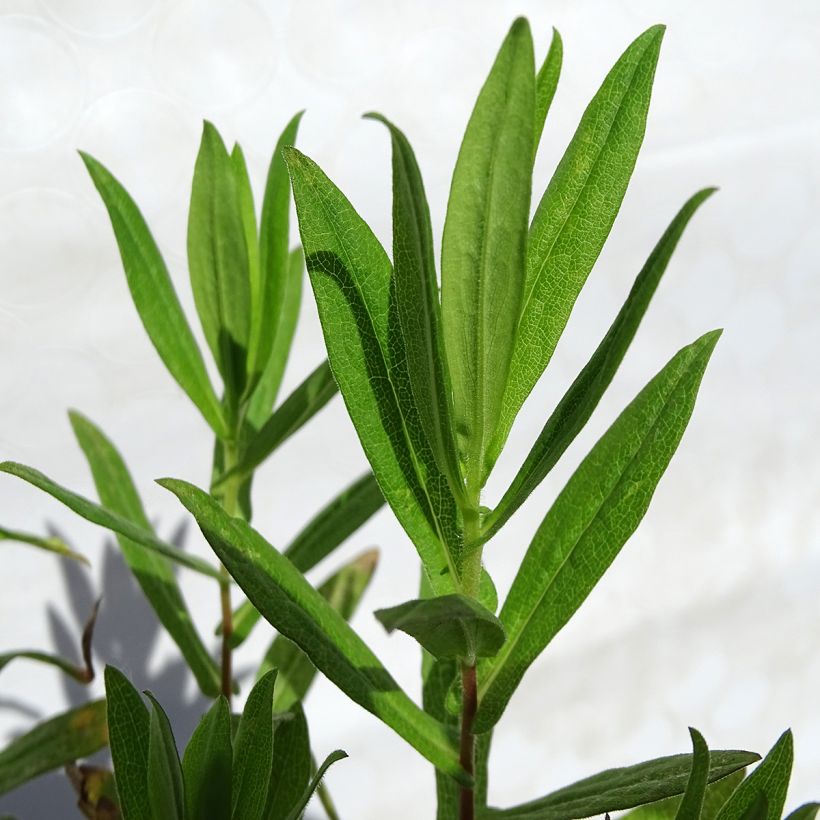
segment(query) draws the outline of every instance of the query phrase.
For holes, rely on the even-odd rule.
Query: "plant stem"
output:
[[[232,649],[231,642],[233,630],[231,596],[228,573],[224,566],[220,566],[220,573],[225,577],[225,582],[220,585],[220,597],[222,629],[221,664],[221,693],[227,700],[230,708],[232,697]]]
[[[221,666],[221,692],[231,706],[233,684],[232,665],[232,645],[233,623],[230,584],[230,577],[225,567],[220,564],[220,572],[225,580],[220,587],[220,600],[222,627]],[[239,481],[235,478],[230,478],[223,486],[220,497],[222,506],[229,515],[234,516],[239,513]],[[223,470],[227,473],[237,462],[238,456],[236,447],[233,443],[223,442],[224,459]]]
[[[472,725],[477,709],[477,696],[476,673],[475,665],[462,664],[462,707],[460,745],[460,762],[465,771],[472,777],[474,776],[474,736],[472,732]],[[459,820],[474,820],[475,814],[475,796],[474,787],[461,786],[459,796]]]
[[[460,762],[464,770],[473,778],[475,768],[474,736],[471,728],[477,709],[477,693],[475,657],[464,660],[462,664],[462,708],[460,734]],[[463,510],[465,553],[462,571],[462,590],[467,595],[477,598],[479,593],[483,549],[477,545],[480,534],[479,494],[475,495],[473,504]],[[461,786],[459,796],[459,820],[475,820],[475,795],[474,786]]]

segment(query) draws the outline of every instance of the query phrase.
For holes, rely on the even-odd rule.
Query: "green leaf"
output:
[[[233,146],[230,157],[232,169],[237,190],[240,216],[244,235],[247,254],[252,322],[251,334],[253,334],[253,319],[255,306],[260,303],[261,278],[259,248],[259,242],[253,193],[246,161],[241,147],[238,143]]]
[[[27,782],[79,759],[90,756],[106,746],[108,739],[105,700],[97,700],[72,709],[40,723],[26,733],[16,738],[0,752],[0,795],[6,794]]]
[[[761,792],[757,796],[754,801],[745,812],[743,812],[741,820],[769,820],[768,800],[765,794]]]
[[[384,498],[372,474],[368,472],[344,490],[319,512],[298,534],[284,552],[294,566],[305,574],[339,546],[384,505]],[[239,646],[246,639],[261,616],[249,601],[245,601],[234,612],[233,631],[231,643],[233,647]],[[221,634],[221,623],[216,627],[216,634]]]
[[[276,671],[272,670],[260,678],[249,694],[235,738],[232,771],[232,820],[261,820],[264,812],[272,766],[274,737],[273,698]]]
[[[561,71],[563,56],[563,45],[561,37],[557,29],[553,28],[553,37],[546,57],[536,77],[535,86],[535,105],[533,158],[535,157],[541,138],[546,118],[554,98]]]
[[[88,559],[83,555],[73,550],[61,539],[53,536],[44,537],[0,527],[0,541],[12,541],[33,546],[77,561],[90,567]]]
[[[273,764],[269,779],[269,788],[264,816],[266,820],[285,820],[293,809],[299,802],[310,781],[312,766],[308,728],[301,706],[297,704],[292,710],[280,716],[276,723],[274,735]]]
[[[675,820],[700,820],[708,781],[710,755],[708,747],[703,737],[697,730],[690,727],[689,731],[693,746],[692,768],[681,803],[675,816]]]
[[[681,754],[657,759],[626,767],[607,770],[566,787],[544,797],[510,809],[489,809],[479,815],[480,818],[504,820],[573,820],[625,809],[663,799],[684,792],[692,767],[692,754]],[[708,778],[710,782],[720,779],[760,758],[752,752],[733,751],[713,751],[710,757]]]
[[[183,312],[162,256],[137,206],[125,190],[106,168],[89,155],[79,152],[107,209],[119,248],[129,288],[135,305],[148,335],[168,370],[198,408],[217,436],[225,436],[227,429],[223,412],[209,379],[202,356]]]
[[[97,525],[123,535],[147,549],[164,556],[181,565],[222,582],[219,571],[208,563],[177,548],[159,539],[151,532],[91,501],[62,487],[39,471],[15,462],[7,461],[0,463],[0,472],[4,472],[24,480],[55,498],[83,518]]]
[[[505,385],[512,358],[515,335],[524,289],[524,270],[530,202],[534,137],[535,75],[532,37],[526,19],[516,19],[500,50],[471,115],[454,170],[442,240],[442,305],[444,340],[452,382],[456,432],[470,490],[480,489],[485,455],[500,414]]]
[[[761,795],[766,800],[768,807],[765,817],[769,820],[779,820],[782,814],[792,769],[793,755],[793,740],[791,730],[786,730],[760,764],[737,789],[718,814],[717,820],[742,820]]]
[[[278,635],[272,643],[257,673],[259,677],[270,669],[276,668],[279,672],[274,697],[274,707],[277,712],[286,711],[296,703],[304,700],[316,674],[315,666],[298,646],[282,635]],[[350,620],[371,580],[378,561],[378,551],[370,550],[353,559],[318,587],[318,591],[346,621]]]
[[[509,376],[498,427],[494,433],[484,471],[487,475],[501,451],[519,409],[548,364],[577,297],[606,240],[623,199],[643,139],[653,79],[664,28],[655,25],[635,40],[622,55],[589,105],[537,209],[530,228],[526,261],[526,283]]]
[[[183,777],[178,752],[168,718],[161,706],[151,693],[145,692],[151,703],[149,733],[147,782],[147,795],[154,820],[184,820],[184,794]]]
[[[279,138],[270,162],[262,208],[260,232],[261,298],[254,305],[254,338],[251,347],[250,366],[251,372],[262,372],[267,368],[272,354],[282,357],[281,366],[282,371],[289,347],[288,312],[293,307],[289,303],[289,291],[292,286],[290,269],[293,261],[289,256],[290,181],[282,155],[283,147],[295,144],[299,125],[303,112],[298,112],[289,122]],[[299,267],[299,281],[301,284],[301,261]],[[281,344],[287,336],[287,345]],[[272,397],[268,409],[274,401]]]
[[[338,391],[327,361],[321,364],[301,383],[272,415],[260,430],[251,439],[243,451],[240,463],[222,476],[216,483],[215,488],[222,486],[225,481],[238,475],[245,479],[276,450],[279,446],[319,412]]]
[[[140,543],[118,534],[117,539],[124,558],[161,623],[178,646],[205,696],[214,697],[220,692],[220,671],[198,634],[174,574],[173,566],[167,557],[145,549]],[[104,508],[126,519],[146,532],[154,533],[125,462],[112,443],[97,426],[76,411],[71,411],[69,415],[73,430],[88,462],[100,500]]]
[[[746,773],[745,769],[740,769],[730,775],[707,785],[701,813],[699,820],[714,820],[725,802],[743,780]],[[639,807],[622,816],[622,820],[674,820],[682,799],[680,795]]]
[[[682,234],[697,209],[716,189],[710,188],[698,192],[687,201],[675,217],[653,250],[636,279],[625,303],[590,359],[550,416],[521,468],[497,507],[486,520],[484,539],[488,540],[499,530],[546,476],[585,425],[611,382],[633,339]]]
[[[148,783],[148,770],[150,735],[150,719],[148,711],[139,693],[123,674],[113,666],[107,665],[104,672],[106,693],[109,742],[114,768],[120,809],[125,820],[152,820],[153,815],[146,799]]]
[[[474,726],[478,734],[494,726],[528,667],[576,611],[642,520],[657,484],[673,456],[689,420],[704,371],[721,331],[712,331],[678,352],[618,417],[574,473],[535,534],[499,616],[507,632],[507,640],[498,655],[479,669],[479,707]]]
[[[10,663],[18,659],[25,659],[34,661],[57,668],[71,678],[80,683],[88,683],[90,679],[88,675],[88,670],[83,667],[54,654],[33,650],[18,650],[0,654],[0,673]]]
[[[83,630],[80,645],[83,664],[79,665],[69,661],[59,656],[34,650],[20,650],[0,655],[0,672],[11,662],[18,659],[28,659],[56,667],[73,679],[80,683],[87,684],[94,680],[95,674],[91,649],[93,637],[100,601],[98,600],[95,604]]]
[[[344,196],[312,161],[292,148],[284,151],[292,179],[307,266],[319,310],[329,360],[349,413],[383,494],[416,547],[437,594],[453,592],[459,584],[461,542],[457,511],[446,479],[439,471],[424,435],[413,400],[401,331],[396,318],[395,288],[390,261],[375,237]]]
[[[816,802],[811,802],[803,805],[788,815],[787,820],[815,820],[815,819],[820,811],[820,803]]]
[[[325,675],[353,700],[385,722],[435,765],[455,777],[463,780],[465,776],[459,764],[453,733],[427,715],[407,697],[373,653],[342,617],[309,583],[287,558],[281,555],[244,521],[228,516],[208,494],[183,481],[163,478],[159,483],[173,492],[195,517],[204,535],[225,566],[255,606],[276,629],[299,646]]]
[[[253,429],[259,429],[268,418],[275,403],[279,390],[288,358],[300,310],[304,267],[304,257],[300,247],[290,252],[285,272],[281,275],[284,279],[282,301],[273,349],[251,397],[246,414],[246,419]]]
[[[332,764],[348,757],[347,753],[342,750],[336,750],[327,756],[327,757],[319,767],[301,798],[288,816],[286,820],[300,820],[307,805],[319,785],[327,770]]]
[[[226,699],[221,695],[213,704],[197,726],[184,752],[182,763],[185,791],[186,820],[231,820],[232,756],[230,710]]]
[[[413,151],[404,134],[389,121],[378,113],[365,115],[381,122],[389,129],[392,144],[393,204],[393,260],[398,318],[406,349],[408,374],[412,391],[426,437],[440,471],[448,478],[451,490],[456,497],[463,496],[463,484],[452,423],[453,411],[449,376],[441,333],[441,310],[429,210],[420,171]]]
[[[389,608],[377,610],[374,614],[388,632],[398,629],[413,637],[437,659],[460,658],[472,665],[477,657],[492,657],[496,655],[505,640],[504,628],[498,618],[474,599],[461,595],[454,594],[445,596],[417,599]]]
[[[195,302],[205,336],[224,381],[228,405],[235,409],[246,383],[247,355],[250,335],[251,313],[250,295],[251,281],[239,190],[231,159],[221,138],[212,124],[206,121],[195,166],[189,214],[187,247],[190,278]]]

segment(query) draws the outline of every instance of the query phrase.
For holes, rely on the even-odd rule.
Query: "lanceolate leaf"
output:
[[[702,376],[720,333],[714,330],[680,351],[639,394],[603,436],[575,472],[538,529],[517,574],[500,614],[508,639],[496,657],[485,664],[479,673],[479,707],[474,726],[477,732],[486,731],[496,723],[525,671],[580,606],[643,518],[657,484],[676,449],[690,417]]]
[[[454,738],[446,728],[427,715],[409,699],[362,640],[292,564],[242,520],[228,516],[210,496],[189,484],[178,480],[164,479],[160,483],[175,493],[194,516],[207,540],[253,604],[277,630],[298,645],[324,674],[352,699],[385,722],[439,768],[457,778],[465,777],[458,763]]]
[[[221,695],[201,720],[185,750],[182,763],[185,791],[186,820],[231,820],[232,759],[233,755],[231,741],[231,718],[227,700]]]
[[[368,472],[340,493],[307,524],[286,549],[284,553],[294,566],[305,574],[331,553],[383,506],[384,498],[372,474]],[[234,613],[232,646],[238,646],[245,640],[261,616],[249,601],[245,601]],[[222,634],[220,624],[215,634]]]
[[[86,565],[91,565],[86,557],[70,548],[64,541],[56,537],[44,537],[0,527],[0,541],[12,541],[33,546],[43,550],[76,560]]]
[[[342,750],[336,750],[329,755],[318,768],[307,788],[296,805],[288,816],[286,820],[300,820],[307,805],[328,769],[333,764],[348,757],[347,753]]]
[[[478,98],[466,130],[455,167],[442,240],[442,305],[444,340],[452,382],[456,427],[462,459],[465,463],[468,488],[478,491],[484,457],[497,424],[513,347],[524,287],[523,275],[529,215],[534,137],[535,75],[532,38],[527,20],[520,18],[514,22]]]
[[[496,533],[545,477],[587,422],[602,396],[611,382],[639,326],[684,229],[698,208],[716,190],[712,188],[700,191],[688,200],[675,217],[650,255],[635,281],[628,297],[616,318],[589,361],[573,383],[549,418],[521,468],[499,504],[487,520],[484,538],[488,540]]]
[[[538,207],[531,225],[527,247],[526,286],[500,422],[495,432],[485,468],[485,477],[500,453],[518,411],[549,362],[576,299],[610,231],[632,173],[643,138],[654,75],[664,28],[655,25],[634,41],[612,69],[586,111]]]
[[[12,661],[22,658],[39,662],[56,667],[75,680],[80,683],[87,684],[94,680],[95,672],[93,664],[92,649],[93,635],[100,603],[99,599],[95,604],[83,630],[80,642],[80,647],[83,660],[82,666],[55,655],[34,650],[27,650],[17,651],[0,655],[0,672]]]
[[[262,675],[270,669],[278,669],[278,675],[274,699],[275,711],[280,712],[290,709],[295,703],[303,701],[316,675],[316,668],[300,648],[287,638],[279,634],[271,644],[258,673]],[[370,549],[344,566],[318,587],[318,591],[346,621],[350,620],[371,580],[378,560],[378,552]]]
[[[258,383],[251,397],[246,414],[246,421],[255,429],[259,429],[269,416],[276,400],[289,354],[301,304],[302,284],[304,269],[304,257],[300,247],[290,253],[283,277],[284,281],[281,310],[273,347]]]
[[[708,782],[710,755],[708,747],[703,737],[697,730],[690,728],[690,734],[693,745],[693,754],[692,767],[682,801],[675,816],[675,820],[700,820],[706,790]]]
[[[374,614],[388,632],[398,629],[412,636],[429,652],[438,659],[462,658],[472,665],[477,657],[492,657],[497,653],[504,641],[505,635],[503,626],[497,618],[474,599],[461,595],[454,594],[445,596],[418,599],[385,609],[377,610]]]
[[[732,774],[711,783],[707,787],[699,820],[714,820],[724,804],[744,778],[746,773],[745,769],[739,769]],[[682,796],[675,796],[633,809],[623,816],[623,820],[668,820],[675,820],[676,815],[682,801]]]
[[[120,809],[125,820],[152,820],[152,814],[147,800],[148,770],[150,735],[150,720],[148,711],[139,693],[121,672],[112,666],[106,666],[105,679],[109,741],[116,778]]]
[[[556,91],[561,69],[563,57],[563,45],[561,37],[557,29],[553,29],[553,36],[548,53],[536,77],[535,90],[535,107],[534,130],[535,135],[533,151],[533,159],[537,152],[547,115],[551,106]]]
[[[158,702],[150,693],[146,693],[151,702],[149,729],[147,788],[146,795],[151,807],[153,820],[184,820],[184,794],[183,777],[175,740],[166,714]]]
[[[234,744],[232,772],[232,820],[262,820],[267,796],[272,764],[274,739],[273,698],[276,670],[271,670],[259,680],[249,694],[239,725]]]
[[[52,496],[73,511],[90,522],[123,535],[147,549],[164,556],[181,565],[222,582],[219,571],[206,562],[158,539],[153,533],[91,501],[62,487],[37,470],[15,462],[0,462],[0,471],[20,478]]]
[[[60,669],[63,673],[80,683],[87,683],[91,680],[87,669],[57,655],[36,650],[19,650],[11,652],[0,654],[0,672],[11,662],[18,659],[27,659]]]
[[[820,811],[820,803],[813,802],[805,804],[789,814],[786,820],[815,820],[815,819]]]
[[[239,189],[230,157],[221,138],[212,124],[205,122],[194,174],[188,224],[188,260],[192,289],[204,333],[224,380],[228,402],[236,403],[245,386],[251,315],[249,266]]]
[[[213,698],[220,692],[220,671],[198,634],[174,574],[171,562],[167,557],[145,549],[142,545],[118,533],[117,539],[125,560],[165,629],[177,644],[204,694]],[[128,520],[146,532],[154,532],[125,462],[110,440],[89,420],[76,412],[70,412],[72,427],[91,469],[95,485],[103,507]]]
[[[291,711],[280,716],[275,728],[273,764],[269,779],[270,783],[265,812],[265,820],[285,820],[300,800],[310,781],[312,766],[308,728],[302,708],[297,704]]]
[[[238,474],[245,477],[251,474],[255,468],[265,461],[282,443],[297,431],[318,412],[319,412],[338,391],[328,363],[324,361],[303,381],[273,414],[260,430],[251,439],[244,450],[239,464],[220,479],[216,486],[220,485],[225,480]]]
[[[367,116],[385,123],[391,134],[393,157],[393,259],[398,317],[406,349],[408,373],[414,398],[428,442],[441,472],[448,477],[452,491],[458,498],[464,493],[452,423],[452,404],[449,377],[441,334],[441,312],[429,211],[420,171],[411,147],[404,134],[385,118],[375,113]]]
[[[277,337],[283,332],[287,335],[287,313],[290,308],[288,293],[290,286],[288,271],[290,266],[289,251],[290,182],[282,154],[283,148],[294,144],[303,112],[299,112],[289,122],[280,136],[270,162],[262,208],[260,231],[261,295],[254,321],[254,339],[251,348],[250,367],[252,372],[261,372],[266,368],[272,353],[278,345]],[[301,264],[299,279],[301,283]]]
[[[767,796],[761,791],[754,800],[754,802],[742,813],[741,820],[770,820],[768,800]],[[771,819],[776,820],[776,817]]]
[[[382,492],[416,547],[437,594],[452,592],[458,583],[460,556],[457,516],[447,481],[437,468],[413,404],[400,330],[395,315],[395,298],[390,261],[378,241],[347,200],[314,163],[293,148],[284,152],[292,180],[309,275],[313,284],[331,367]]]
[[[741,820],[761,796],[766,800],[767,806],[766,820],[779,820],[782,815],[791,774],[793,759],[793,740],[791,731],[786,730],[758,767],[746,779],[724,805],[718,815],[717,820]]]
[[[684,792],[692,766],[692,755],[682,754],[657,759],[632,766],[608,770],[561,789],[537,800],[506,810],[490,809],[480,814],[480,818],[504,820],[573,820],[630,808],[663,799]],[[716,751],[711,754],[708,777],[711,783],[759,759],[758,754],[742,751]]]
[[[224,436],[227,430],[221,406],[213,390],[199,349],[186,320],[160,252],[137,206],[119,182],[99,163],[89,155],[81,152],[81,156],[107,208],[118,244],[131,295],[147,333],[169,371],[198,408],[217,435]]]
[[[0,796],[41,775],[93,754],[105,747],[108,742],[108,733],[106,719],[106,704],[104,700],[97,700],[73,709],[42,722],[25,734],[15,739],[0,752]]]
[[[256,214],[251,183],[244,154],[239,144],[235,144],[232,150],[230,158],[238,196],[240,216],[244,235],[247,254],[251,311],[252,318],[254,308],[260,300],[261,279],[259,253],[259,240],[256,221]]]

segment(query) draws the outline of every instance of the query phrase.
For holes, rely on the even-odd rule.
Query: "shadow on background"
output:
[[[201,715],[207,710],[209,703],[192,684],[192,677],[183,660],[176,656],[154,671],[149,671],[161,628],[160,624],[112,540],[107,540],[98,582],[93,581],[91,573],[74,561],[61,561],[60,565],[70,612],[68,617],[61,616],[53,605],[47,606],[53,649],[63,657],[78,658],[78,639],[96,599],[103,596],[94,634],[93,651],[97,680],[101,679],[104,665],[110,663],[123,670],[139,690],[149,689],[158,699],[168,714],[180,749],[184,747]],[[58,771],[30,782],[0,799],[0,812],[11,813],[21,820],[82,817],[76,806],[77,798],[64,772]],[[63,710],[64,704],[46,704],[41,713],[22,701],[0,698],[0,708],[13,710],[32,719],[32,724]],[[92,690],[63,675],[63,686],[67,707],[77,706],[93,699]],[[183,522],[170,540],[176,546],[183,547],[186,526]],[[106,749],[90,760],[99,764],[110,764],[110,757]],[[64,535],[51,527],[51,533],[66,540]]]

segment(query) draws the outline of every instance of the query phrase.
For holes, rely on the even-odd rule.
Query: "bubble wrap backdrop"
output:
[[[620,215],[549,370],[526,405],[487,492],[488,504],[499,498],[551,408],[599,341],[653,244],[685,197],[707,184],[721,186],[689,227],[624,365],[584,434],[486,553],[502,593],[545,510],[589,446],[672,352],[713,326],[727,328],[704,382],[693,421],[642,525],[592,596],[525,679],[496,734],[491,799],[497,806],[528,799],[604,767],[687,749],[687,725],[698,726],[713,747],[768,748],[786,725],[795,728],[797,759],[789,807],[816,796],[820,785],[820,369],[820,235],[820,5],[814,0],[692,0],[558,0],[543,2],[348,0],[0,0],[0,455],[33,464],[78,491],[93,495],[93,484],[67,424],[66,408],[77,407],[99,423],[122,449],[162,533],[169,536],[183,518],[177,503],[151,480],[167,474],[207,484],[211,440],[202,420],[160,365],[130,301],[106,215],[74,149],[88,150],[110,167],[136,197],[165,254],[186,309],[193,313],[185,262],[186,201],[203,117],[244,145],[257,193],[277,135],[294,110],[307,108],[299,143],[339,184],[386,244],[390,241],[389,143],[383,128],[359,116],[379,109],[404,128],[418,152],[439,237],[452,166],[472,103],[510,21],[527,13],[542,56],[555,24],[566,42],[564,70],[536,165],[539,196],[589,99],[625,44],[652,22],[668,23],[643,152]],[[67,627],[118,564],[104,558],[106,537],[27,485],[0,476],[0,522],[36,532],[54,525],[94,562],[87,581],[37,551],[4,544],[0,613],[0,649],[64,645]],[[433,812],[432,771],[400,739],[321,680],[308,704],[317,755],[342,745],[352,756],[327,778],[344,818],[428,818]],[[256,526],[276,544],[284,544],[316,509],[363,469],[364,459],[339,399],[262,468],[255,486]],[[370,611],[412,597],[417,585],[416,553],[385,510],[349,541],[339,558],[377,544],[384,558],[355,624],[406,688],[418,697],[418,660],[408,637],[383,635]],[[190,683],[167,686],[171,642],[153,639],[146,609],[120,610],[132,592],[106,596],[99,626],[130,672],[194,715],[199,708]],[[0,677],[0,735],[9,737],[87,693],[66,688],[55,672],[21,662]],[[294,386],[324,356],[321,335],[309,289],[284,389]],[[207,635],[219,609],[211,583],[181,573],[197,622]],[[64,816],[35,790],[0,799],[24,818]],[[236,662],[246,670],[270,637],[261,627]],[[71,795],[61,780],[49,794],[64,810]],[[187,547],[208,556],[207,544],[189,527]]]

